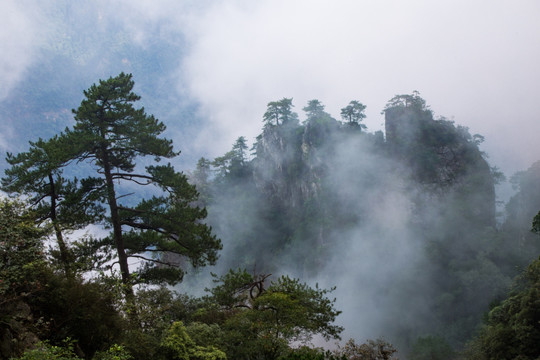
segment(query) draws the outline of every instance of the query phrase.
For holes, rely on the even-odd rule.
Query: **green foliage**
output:
[[[189,259],[194,267],[215,263],[217,259],[217,252],[221,247],[220,241],[211,233],[211,229],[200,221],[207,216],[206,209],[197,207],[191,205],[198,195],[194,187],[188,183],[185,175],[175,172],[171,165],[165,166],[150,166],[146,169],[152,178],[165,193],[161,196],[154,196],[149,199],[143,199],[136,207],[122,207],[119,213],[121,224],[133,228],[123,234],[128,257],[133,257],[147,261],[147,266],[138,271],[138,282],[147,283],[166,283],[173,285],[181,280],[183,272],[179,265],[179,256]],[[153,257],[145,256],[149,251],[157,255]],[[162,256],[166,254],[178,256]]]
[[[295,124],[298,122],[297,114],[292,111],[292,98],[284,98],[281,100],[268,103],[267,110],[262,118],[267,126],[275,125],[276,126],[280,125]]]
[[[413,91],[413,93],[409,95],[409,94],[396,95],[392,99],[388,101],[383,112],[387,111],[388,109],[401,108],[411,108],[415,110],[423,111],[427,111],[432,112],[426,104],[425,100],[421,97],[419,91]]]
[[[174,359],[185,360],[189,360],[191,350],[195,345],[187,333],[184,326],[182,322],[174,322],[168,331],[161,345],[165,348],[170,351],[171,356],[174,356]]]
[[[255,295],[254,291],[260,292],[262,285],[260,281],[264,277],[256,278],[244,269],[235,271],[231,269],[226,275],[222,276],[218,279],[214,280],[218,285],[209,290],[212,296],[211,300],[220,306],[227,309],[232,309],[241,304],[248,306],[247,303]]]
[[[307,118],[305,124],[304,134],[303,132],[302,142],[309,147],[320,148],[331,143],[334,133],[336,133],[339,127],[339,122],[337,121],[324,111],[324,107],[319,100],[312,100],[308,102],[308,105],[302,109],[306,112]],[[307,160],[312,163],[316,160],[310,157]],[[310,153],[304,155],[312,155],[311,151]],[[319,164],[309,164],[312,165],[321,165]]]
[[[444,338],[437,336],[428,336],[424,337],[419,337],[413,345],[411,351],[408,356],[409,359],[414,360],[449,360],[454,358],[455,354],[450,345],[446,342]]]
[[[11,301],[15,298],[28,296],[43,286],[35,276],[41,273],[46,265],[41,239],[46,233],[43,229],[39,229],[34,223],[32,213],[28,212],[22,203],[0,198],[0,305]]]
[[[167,352],[169,356],[168,359],[189,360],[223,360],[227,359],[225,353],[218,349],[211,346],[206,347],[197,345],[195,343],[191,338],[182,322],[174,322],[167,332],[161,344],[161,345]]]
[[[355,126],[361,129],[366,129],[366,125],[361,123],[361,122],[366,116],[364,112],[366,107],[366,106],[356,100],[353,100],[345,107],[341,109],[341,115],[344,120],[348,122],[346,123],[351,126]]]
[[[27,348],[33,345],[38,340],[32,314],[32,310],[27,302],[44,289],[45,283],[42,276],[48,272],[47,262],[45,258],[41,241],[44,231],[36,227],[31,214],[27,212],[22,203],[0,198],[0,357],[8,358],[11,356],[20,354]]]
[[[156,287],[152,286],[139,289],[135,294],[131,310],[137,315],[135,321],[130,321],[127,325],[126,329],[120,342],[135,359],[168,359],[164,353],[164,349],[160,345],[162,340],[169,329],[172,323],[179,321],[186,322],[190,322],[200,305],[200,300],[172,291],[165,287]],[[205,346],[215,344],[213,343],[204,344],[196,341],[197,345]]]
[[[23,360],[80,360],[81,358],[76,355],[74,348],[74,343],[69,339],[64,341],[64,346],[54,346],[49,344],[45,342],[39,343],[35,349],[29,350],[25,352],[22,356],[16,359]]]
[[[36,227],[31,214],[27,212],[22,203],[0,198],[0,357],[7,358],[14,355],[19,355],[27,348],[35,344],[38,339],[33,321],[32,310],[27,302],[44,289],[45,283],[42,277],[49,272],[43,250],[41,239],[45,234],[43,230]]]
[[[221,184],[225,183],[230,184],[239,181],[248,176],[251,168],[247,162],[247,156],[246,152],[248,148],[245,137],[240,136],[233,145],[232,149],[223,156],[215,158],[211,165],[215,168],[217,173],[215,181]]]
[[[539,213],[534,217],[532,225],[532,231],[538,234],[540,234],[540,210]]]
[[[106,351],[97,353],[92,359],[95,360],[129,360],[133,359],[129,352],[122,345],[114,344]]]
[[[212,197],[211,188],[211,182],[212,174],[211,170],[212,162],[203,157],[198,160],[195,170],[189,180],[191,183],[195,185],[199,194],[199,198],[198,200],[201,205],[204,206],[208,205]]]
[[[222,329],[216,324],[208,324],[200,322],[191,322],[186,326],[186,330],[189,335],[192,339],[196,345],[203,346],[213,346],[217,348],[224,348],[224,333]]]
[[[335,352],[335,354],[349,360],[387,360],[394,359],[393,356],[397,351],[391,344],[381,339],[373,340],[368,340],[362,344],[357,344],[354,339],[350,339],[343,347],[339,347]]]
[[[93,177],[79,181],[77,178],[67,179],[62,176],[63,169],[71,163],[70,152],[72,145],[66,134],[60,134],[46,141],[40,138],[37,142],[30,142],[30,150],[14,155],[8,152],[6,160],[12,167],[5,170],[5,175],[2,179],[2,189],[8,193],[28,196],[28,202],[35,211],[36,221],[40,223],[50,220],[56,232],[61,231],[79,229],[91,223],[99,222],[103,215],[103,208],[94,202],[95,198],[88,198],[89,190],[95,188],[99,185]],[[64,241],[60,237],[59,242]]]
[[[13,343],[20,342],[20,347],[9,350],[14,354],[42,337],[56,344],[63,338],[70,336],[77,340],[77,349],[87,357],[120,340],[120,335],[125,328],[123,341],[130,346],[138,338],[142,344],[158,345],[162,334],[170,323],[150,322],[148,316],[138,319],[137,308],[132,283],[161,284],[175,284],[182,280],[184,266],[188,260],[195,267],[215,263],[221,244],[204,222],[206,210],[195,205],[198,194],[194,186],[189,184],[185,175],[174,170],[173,166],[153,164],[141,169],[139,158],[149,156],[156,162],[176,156],[171,141],[160,137],[165,125],[133,104],[141,98],[132,91],[134,84],[131,75],[122,73],[89,88],[78,109],[74,110],[75,126],[47,141],[42,140],[32,143],[29,151],[15,156],[8,154],[8,160],[12,166],[2,180],[5,191],[23,194],[32,201],[32,215],[23,219],[23,207],[5,202],[0,225],[0,302],[2,306],[0,328],[2,344],[16,333],[27,334],[30,340],[13,339]],[[48,234],[49,224],[56,234],[60,255],[67,277],[61,277],[48,263],[41,245],[43,235]],[[89,224],[106,225],[113,233],[104,239],[82,238],[68,246],[63,237],[63,232],[84,227]],[[111,267],[111,261],[120,265],[121,285],[102,275],[93,281],[83,281],[77,272]],[[79,180],[63,178],[62,169],[85,162],[97,174]],[[136,272],[131,273],[128,266],[128,258],[136,259],[143,264]],[[135,200],[129,198],[134,188],[146,188],[142,197]],[[123,290],[127,301],[123,303],[117,292]],[[131,321],[128,327],[122,315],[127,315]],[[24,321],[14,317],[17,312],[24,316]],[[133,352],[134,357],[145,358],[144,354]],[[103,217],[104,207],[108,207],[108,218]],[[170,318],[176,320],[181,314],[173,313]],[[137,328],[139,324],[146,321],[146,328]],[[47,224],[42,231],[36,224]],[[116,259],[110,253],[116,248]],[[146,347],[146,355],[153,353]]]
[[[326,297],[332,290],[312,288],[296,279],[284,276],[273,282],[266,289],[265,282],[268,276],[252,276],[244,270],[231,271],[217,280],[218,285],[210,290],[211,296],[207,298],[207,312],[221,312],[223,316],[221,321],[225,346],[228,357],[238,359],[247,359],[259,356],[266,359],[274,359],[288,352],[290,342],[295,341],[305,342],[311,339],[313,335],[319,334],[328,339],[337,338],[343,329],[339,326],[332,324],[339,313],[333,306],[335,301]],[[220,318],[214,315],[215,320]]]
[[[48,339],[52,345],[61,344],[64,338],[71,338],[77,341],[77,348],[86,354],[91,354],[118,338],[123,325],[117,310],[116,298],[111,289],[97,282],[84,282],[78,277],[67,277],[54,271],[47,262],[41,245],[43,230],[35,226],[32,213],[27,213],[21,204],[6,200],[2,200],[0,215],[0,305],[0,340],[3,350],[9,347],[7,355],[17,354],[32,345],[38,339]]]
[[[291,349],[289,353],[280,357],[279,356],[279,360],[347,360],[347,357],[344,355],[338,355],[330,351],[319,348],[313,348],[306,346],[302,346],[302,347]]]
[[[455,126],[453,122],[443,118],[435,120],[431,111],[426,105],[424,100],[416,92],[411,95],[399,95],[390,100],[385,109],[385,124],[388,147],[398,159],[405,161],[412,171],[414,178],[420,183],[428,185],[433,184],[439,187],[450,187],[462,182],[472,182],[473,178],[469,179],[465,178],[471,174],[477,174],[482,175],[480,181],[485,181],[487,185],[493,187],[488,164],[482,159],[482,155],[478,149],[479,135],[471,136],[465,127]],[[480,184],[476,184],[475,191],[482,191]]]
[[[80,159],[92,159],[100,167],[110,166],[126,172],[132,172],[135,167],[135,157],[153,155],[156,160],[162,157],[172,157],[177,154],[173,151],[171,140],[157,138],[165,129],[165,125],[152,116],[145,113],[144,108],[137,109],[132,105],[141,98],[132,91],[134,84],[131,74],[122,73],[115,77],[99,81],[99,85],[94,84],[89,89],[84,91],[85,98],[77,110],[73,110],[76,125],[70,135],[74,135],[78,140],[75,144],[74,154]]]
[[[126,322],[119,312],[117,290],[97,281],[84,282],[80,279],[68,279],[57,274],[49,274],[44,283],[42,291],[34,295],[28,302],[33,310],[35,317],[40,319],[44,324],[39,333],[40,337],[47,339],[53,344],[59,344],[65,338],[69,337],[76,340],[78,349],[87,356],[91,356],[96,352],[107,348],[110,344],[120,341],[126,326]]]
[[[151,335],[156,338],[160,338],[164,332],[168,329],[171,323],[175,321],[186,320],[190,318],[197,308],[197,304],[196,300],[186,295],[181,295],[174,292],[165,287],[157,288],[144,288],[137,291],[135,301],[136,311],[138,315],[138,320],[141,326],[142,331]]]
[[[190,180],[171,166],[156,164],[162,159],[176,156],[171,141],[160,137],[166,126],[134,104],[138,101],[131,75],[121,74],[92,86],[75,114],[76,126],[49,140],[30,143],[29,151],[7,158],[11,166],[2,182],[3,190],[32,199],[32,206],[3,201],[0,217],[0,348],[10,342],[9,356],[19,355],[42,338],[50,341],[24,356],[93,357],[97,359],[225,359],[225,352],[230,359],[390,359],[395,353],[393,346],[382,340],[358,344],[352,340],[335,353],[307,347],[293,348],[318,334],[327,339],[338,338],[343,329],[333,324],[338,314],[329,291],[283,276],[267,285],[268,275],[251,275],[246,270],[231,271],[220,278],[203,300],[178,295],[163,287],[141,287],[125,299],[119,294],[122,288],[129,294],[132,284],[173,285],[182,280],[185,265],[202,266],[215,263],[221,244],[205,224],[207,203],[224,216],[217,229],[229,237],[229,251],[236,256],[223,266],[251,266],[273,271],[284,265],[313,275],[332,256],[343,235],[369,224],[382,193],[388,190],[388,177],[405,186],[411,221],[404,225],[412,233],[421,235],[417,249],[426,255],[411,283],[403,287],[401,273],[389,280],[383,296],[388,299],[409,297],[425,305],[422,316],[411,321],[410,307],[395,311],[407,315],[391,317],[390,336],[400,340],[413,359],[450,358],[475,327],[488,301],[501,298],[515,272],[529,257],[538,255],[537,236],[530,232],[530,217],[538,213],[538,165],[512,178],[518,192],[507,205],[507,219],[500,232],[494,228],[494,183],[502,174],[488,165],[478,147],[483,138],[443,118],[437,119],[418,93],[396,96],[386,105],[387,135],[362,133],[365,106],[355,100],[342,110],[343,125],[325,112],[321,101],[311,100],[304,109],[308,119],[300,126],[290,98],[269,103],[263,118],[265,126],[254,147],[254,158],[248,158],[246,138],[238,138],[230,151],[212,161],[202,158]],[[493,307],[480,334],[468,352],[479,358],[534,358],[538,342],[537,265],[532,264],[528,274],[508,299]],[[82,238],[62,246],[62,233],[92,223],[110,227],[113,234],[103,239]],[[54,230],[61,250],[52,252],[73,274],[66,279],[48,260],[41,241]],[[120,263],[123,278],[106,277],[102,271],[94,280],[81,280],[81,272],[94,269],[105,270],[105,263]],[[89,164],[95,177],[65,179],[63,170],[75,161]],[[356,196],[343,195],[335,173],[348,178]],[[136,271],[128,271],[128,258],[143,262]],[[534,218],[532,231],[540,233],[540,212]],[[445,338],[416,336],[428,333],[444,334]],[[72,345],[61,345],[66,336],[76,340]],[[343,158],[343,143],[352,156]],[[377,166],[356,166],[373,161]],[[107,205],[109,218],[102,216]]]
[[[517,288],[503,301],[489,312],[486,322],[479,334],[468,346],[466,356],[471,359],[537,359],[540,355],[540,258],[531,263],[521,278]]]
[[[308,101],[308,105],[302,109],[306,112],[307,117],[307,121],[314,119],[325,117],[330,115],[324,111],[325,107],[319,100],[315,99]]]
[[[255,309],[260,309],[268,315],[269,311],[273,313],[271,317],[275,319],[276,331],[280,331],[285,339],[294,340],[310,339],[312,334],[322,335],[325,339],[338,338],[343,328],[332,324],[341,312],[334,309],[335,300],[327,297],[336,288],[328,289],[320,289],[317,284],[314,289],[296,279],[292,279],[287,276],[282,276],[277,281],[273,281],[266,292],[257,297],[253,305]]]
[[[171,164],[146,166],[145,172],[138,172],[136,160],[142,157],[152,156],[157,163],[163,158],[171,158],[177,155],[173,150],[172,141],[159,136],[166,129],[164,124],[145,112],[144,108],[135,108],[134,104],[141,98],[132,91],[134,83],[130,74],[122,74],[103,80],[84,91],[85,97],[78,109],[73,111],[76,124],[72,130],[66,129],[65,137],[74,144],[69,150],[69,159],[92,164],[99,177],[84,179],[95,184],[87,189],[87,196],[98,205],[107,205],[110,213],[108,224],[113,230],[108,243],[116,248],[118,261],[127,296],[131,294],[130,283],[175,284],[182,280],[183,272],[180,257],[187,257],[195,267],[214,263],[221,246],[219,239],[211,234],[211,229],[202,222],[207,215],[205,209],[194,206],[198,194],[194,186],[189,184],[185,175],[175,171]],[[154,189],[146,191],[153,196],[144,198],[135,206],[126,197],[132,194],[133,186],[142,187],[152,185]],[[141,259],[144,265],[133,277],[128,266],[128,258]],[[130,193],[120,196],[128,187]]]

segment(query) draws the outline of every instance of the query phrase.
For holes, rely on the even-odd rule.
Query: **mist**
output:
[[[255,274],[291,275],[326,288],[337,287],[334,293],[338,308],[343,311],[337,322],[345,327],[344,338],[365,339],[384,338],[397,346],[401,354],[407,354],[417,339],[426,336],[438,336],[456,349],[462,348],[479,324],[490,303],[502,298],[521,269],[540,251],[530,235],[524,244],[516,245],[516,232],[504,230],[515,220],[497,223],[496,217],[495,176],[481,143],[458,123],[433,116],[435,111],[417,94],[397,96],[386,111],[386,139],[381,132],[361,131],[358,125],[338,121],[322,110],[310,115],[300,124],[294,115],[283,123],[265,124],[253,147],[251,156],[239,150],[239,139],[227,154],[196,169],[191,179],[202,191],[202,197],[209,213],[208,221],[222,240],[224,246],[218,266],[187,276],[184,285],[191,289],[201,283],[205,272],[225,273],[228,269],[244,268]],[[530,221],[540,203],[532,199],[527,216]],[[418,107],[402,105],[400,98],[416,103]],[[531,224],[521,222],[522,231]]]
[[[240,133],[252,141],[260,129],[261,111],[268,101],[286,96],[301,104],[312,98],[325,99],[328,111],[336,113],[348,98],[358,98],[368,105],[368,127],[373,130],[381,129],[383,121],[380,112],[388,99],[395,94],[419,90],[438,113],[457,120],[463,125],[487,137],[484,146],[492,161],[508,175],[524,169],[536,160],[536,138],[539,114],[534,94],[539,93],[540,73],[536,65],[540,60],[540,47],[535,39],[540,31],[535,15],[540,10],[537,1],[522,1],[510,6],[504,1],[491,2],[487,11],[485,5],[459,1],[433,3],[421,0],[382,3],[343,1],[333,3],[298,1],[261,1],[256,4],[244,1],[150,2],[145,0],[109,2],[80,2],[75,6],[64,0],[50,6],[36,1],[9,1],[2,4],[6,19],[0,27],[2,53],[6,54],[0,72],[3,88],[1,98],[3,132],[14,136],[3,136],[3,150],[13,149],[24,136],[24,130],[13,123],[21,114],[12,113],[13,98],[23,103],[45,102],[40,93],[70,93],[69,97],[37,109],[31,121],[40,121],[40,129],[32,138],[64,128],[67,121],[41,121],[45,116],[75,107],[88,84],[123,71],[133,72],[147,109],[165,122],[185,156],[185,165],[193,166],[199,156],[219,156]],[[29,97],[25,88],[36,88]]]
[[[210,270],[219,273],[242,266],[253,272],[286,273],[327,288],[336,286],[337,307],[344,312],[338,320],[347,328],[344,336],[361,340],[383,336],[407,349],[416,337],[428,334],[445,335],[449,343],[462,345],[461,328],[472,329],[490,303],[506,291],[518,269],[537,255],[537,248],[526,242],[531,210],[537,206],[533,195],[525,207],[525,185],[512,190],[509,182],[501,184],[496,195],[504,201],[498,223],[481,220],[483,191],[466,193],[459,182],[440,190],[414,177],[418,170],[387,150],[383,110],[391,96],[419,91],[437,120],[442,115],[486,139],[479,147],[486,164],[472,167],[488,179],[485,166],[499,167],[509,178],[518,171],[526,172],[539,158],[537,135],[540,131],[538,96],[540,92],[540,24],[537,20],[540,4],[536,1],[473,3],[466,1],[333,1],[159,1],[58,1],[53,3],[8,0],[1,3],[0,48],[5,55],[0,61],[0,169],[6,169],[5,153],[26,150],[29,141],[50,137],[73,123],[71,109],[77,107],[89,85],[123,71],[132,73],[144,107],[167,125],[166,135],[182,153],[175,166],[195,174],[198,158],[214,159],[225,154],[240,135],[256,148],[244,161],[250,172],[223,176],[212,172],[207,184],[198,184],[210,223],[225,245],[218,265]],[[291,97],[298,113],[310,98],[323,100],[328,115],[337,119],[341,108],[354,98],[367,105],[363,136],[344,136],[336,123],[317,144],[285,130],[283,147],[264,129],[263,116],[268,102]],[[188,275],[182,288],[200,292],[203,272]],[[457,303],[459,319],[443,319]],[[510,239],[517,234],[526,244],[518,248]],[[294,163],[302,167],[283,173]],[[464,285],[461,294],[450,290]],[[262,133],[268,144],[256,139]],[[458,270],[447,278],[448,270]]]

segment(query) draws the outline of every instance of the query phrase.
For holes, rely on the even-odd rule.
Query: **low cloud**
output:
[[[0,30],[0,45],[4,56],[0,61],[0,101],[24,78],[25,71],[32,65],[44,62],[41,57],[64,51],[63,56],[77,56],[77,61],[86,61],[84,73],[106,78],[121,69],[131,71],[130,58],[120,64],[111,63],[116,47],[109,42],[125,42],[153,52],[157,43],[164,44],[178,55],[178,66],[173,72],[169,69],[162,77],[179,79],[176,88],[169,89],[174,96],[196,104],[201,129],[191,144],[184,145],[205,155],[216,156],[226,151],[237,137],[243,135],[252,140],[260,132],[263,113],[267,102],[292,96],[297,111],[313,98],[323,101],[332,115],[338,118],[340,109],[355,98],[368,106],[366,123],[371,131],[381,129],[383,120],[380,112],[389,98],[418,89],[438,115],[444,115],[487,137],[483,149],[491,155],[492,163],[509,173],[526,168],[538,158],[536,135],[540,130],[540,112],[535,94],[540,93],[540,45],[536,39],[540,26],[536,18],[540,8],[540,2],[528,0],[510,4],[502,0],[491,1],[488,6],[463,0],[433,2],[424,0],[374,2],[345,0],[333,2],[300,0],[296,1],[177,1],[122,0],[117,2],[83,1],[74,6],[68,1],[45,7],[40,2],[7,0],[0,4],[0,10],[4,17]],[[171,129],[183,125],[171,123]],[[106,39],[99,34],[110,34]]]
[[[0,101],[4,99],[8,96],[11,89],[21,80],[28,66],[36,61],[37,52],[43,33],[43,19],[41,18],[39,6],[29,6],[32,2],[24,1],[7,0],[0,2],[0,14],[2,14],[0,29],[0,46],[2,53],[2,57],[0,57],[0,82],[2,85],[0,88]]]
[[[308,1],[214,2],[204,11],[198,12],[185,34],[190,46],[182,67],[188,93],[200,104],[202,116],[208,120],[209,127],[201,131],[200,144],[216,146],[222,153],[237,136],[244,135],[251,139],[260,131],[262,114],[267,102],[286,97],[293,97],[298,110],[314,97],[322,100],[334,116],[352,99],[357,99],[367,105],[367,124],[371,131],[380,129],[383,121],[380,112],[392,95],[418,90],[438,114],[450,117],[486,137],[485,149],[491,154],[494,163],[510,171],[526,167],[536,159],[534,135],[540,130],[540,111],[536,105],[535,94],[540,93],[540,46],[534,37],[540,32],[540,25],[535,18],[540,6],[536,1],[527,1],[510,5],[502,1],[491,2],[487,12],[485,6],[464,1],[435,3],[419,0],[405,3],[396,1],[382,3],[347,1],[329,3]]]

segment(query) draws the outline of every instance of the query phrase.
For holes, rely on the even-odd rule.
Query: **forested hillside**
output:
[[[2,179],[2,190],[14,197],[0,203],[0,359],[388,359],[394,356],[413,359],[492,358],[536,358],[540,355],[537,293],[540,246],[540,161],[510,178],[516,193],[504,207],[498,207],[494,186],[505,178],[480,149],[483,138],[445,118],[437,118],[418,93],[394,96],[384,109],[385,131],[370,132],[363,123],[366,106],[355,99],[342,108],[339,121],[326,112],[321,100],[310,100],[299,117],[290,98],[270,102],[262,118],[262,131],[252,146],[241,135],[228,153],[214,159],[202,159],[187,175],[160,161],[178,156],[172,141],[161,136],[166,126],[136,104],[141,98],[133,92],[132,76],[124,73],[89,87],[80,106],[72,112],[75,125],[48,139],[31,139],[28,151],[6,156],[9,166]],[[207,266],[211,265],[215,284],[200,297],[184,292],[205,283]],[[336,347],[333,342],[341,337],[355,339]],[[94,232],[80,235],[90,225]]]

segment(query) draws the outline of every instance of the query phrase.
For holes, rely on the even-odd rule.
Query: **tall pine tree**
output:
[[[101,187],[96,187],[93,191],[100,194],[99,200],[107,205],[109,210],[109,224],[113,232],[109,238],[116,248],[123,283],[126,285],[126,294],[130,296],[132,280],[140,282],[174,284],[181,281],[185,260],[190,260],[193,266],[201,266],[214,263],[222,243],[211,233],[211,229],[202,222],[206,216],[206,209],[191,205],[196,201],[198,194],[194,186],[189,184],[185,175],[175,171],[171,164],[148,166],[143,170],[136,166],[136,159],[151,155],[157,163],[163,158],[172,158],[178,155],[173,149],[172,141],[159,136],[166,129],[164,124],[145,112],[144,108],[135,108],[133,104],[141,98],[132,91],[134,84],[131,74],[121,74],[103,81],[84,92],[85,98],[78,109],[73,111],[76,122],[73,130],[67,130],[66,135],[72,142],[71,158],[80,162],[89,162],[98,174],[94,179],[101,182]],[[152,186],[152,190],[145,191],[151,195],[134,206],[133,190],[137,186]],[[134,258],[141,262],[141,266],[137,271],[137,279],[132,279],[127,258]]]

